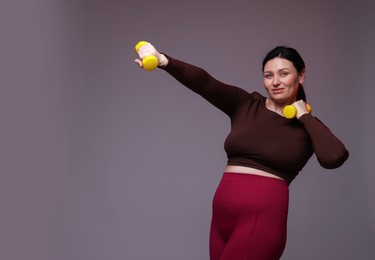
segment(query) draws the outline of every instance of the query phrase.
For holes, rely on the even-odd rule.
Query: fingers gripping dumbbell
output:
[[[296,110],[295,106],[291,105],[286,105],[288,106],[285,106],[283,110],[283,116],[284,114],[285,118],[290,119],[295,118],[297,114],[297,108]],[[310,105],[308,104],[306,104],[308,112],[311,113],[312,109]]]
[[[151,71],[155,69],[158,65],[158,59],[153,55],[148,55],[142,59],[142,65],[145,70]],[[147,41],[139,41],[135,46],[135,50],[137,54],[140,48],[140,47],[148,43]]]

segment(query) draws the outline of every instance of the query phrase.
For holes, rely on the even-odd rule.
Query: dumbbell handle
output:
[[[288,105],[286,106],[285,106],[283,110],[283,115],[286,117],[284,118],[290,119],[295,118],[297,114],[297,109],[292,105]],[[306,104],[308,112],[311,113],[312,109],[310,105],[308,104]]]
[[[151,55],[144,57],[142,60],[142,65],[145,70],[151,71],[155,69],[158,65],[158,60],[155,55]],[[140,47],[148,43],[147,41],[140,41],[135,45],[135,50],[137,54],[138,52]]]

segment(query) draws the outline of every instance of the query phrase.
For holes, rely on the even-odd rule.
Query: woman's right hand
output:
[[[139,58],[135,59],[135,63],[140,67],[142,68],[143,67],[142,62],[143,59],[148,56],[154,56],[157,58],[158,62],[158,67],[163,67],[167,66],[168,62],[168,61],[167,57],[163,54],[159,53],[153,45],[149,43],[146,43],[139,48],[138,53]]]

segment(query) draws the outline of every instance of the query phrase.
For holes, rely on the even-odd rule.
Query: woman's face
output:
[[[304,80],[304,71],[299,74],[298,73],[292,62],[286,59],[277,57],[268,61],[264,67],[264,85],[268,94],[269,98],[276,103],[281,104],[290,104],[295,101],[298,88],[299,84],[303,84]]]

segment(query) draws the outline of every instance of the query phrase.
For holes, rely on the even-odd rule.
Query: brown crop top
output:
[[[309,114],[304,115],[299,119],[287,119],[276,113],[267,109],[265,102],[266,98],[257,92],[250,93],[240,88],[220,82],[208,74],[205,70],[181,61],[168,57],[169,63],[164,69],[181,83],[204,98],[231,118],[231,130],[225,141],[224,147],[228,158],[228,165],[246,166],[269,172],[284,179],[290,184],[307,162],[314,152],[319,162],[322,167],[330,169],[339,167],[346,161],[349,153],[343,144],[321,121]]]

